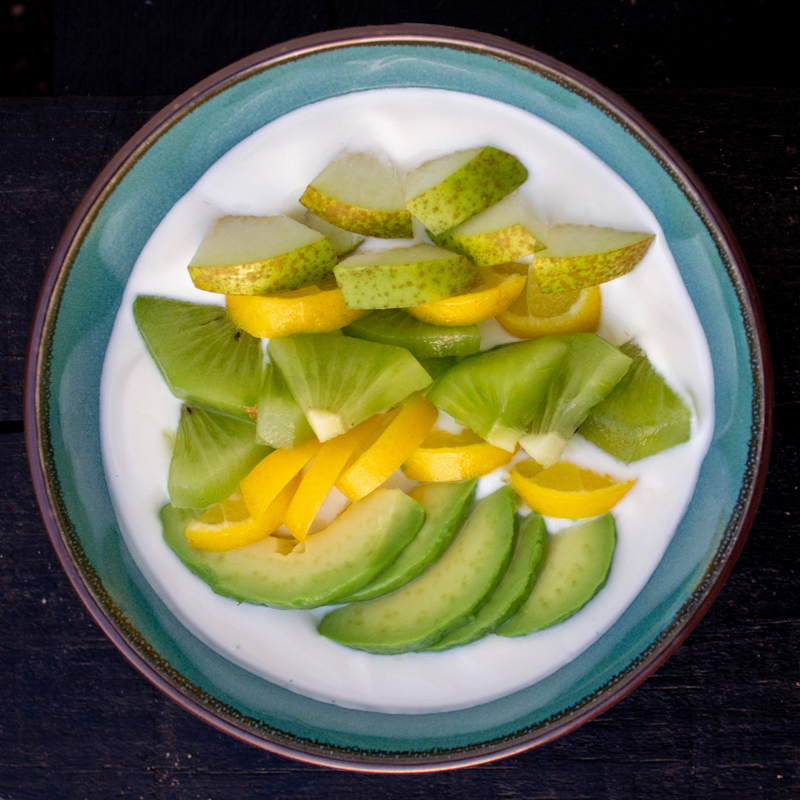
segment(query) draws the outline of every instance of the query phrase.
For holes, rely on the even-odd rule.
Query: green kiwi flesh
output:
[[[266,365],[264,383],[258,402],[257,415],[257,436],[258,440],[275,448],[286,449],[293,449],[311,437],[313,432],[300,407],[294,399],[285,380],[276,366],[270,363]]]

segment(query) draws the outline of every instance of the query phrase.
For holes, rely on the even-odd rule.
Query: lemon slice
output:
[[[454,434],[438,430],[434,430],[426,437],[421,446],[414,451],[403,466],[403,472],[409,479],[426,482],[457,481],[480,477],[509,462],[514,454],[490,444],[468,428],[458,434]]]
[[[202,516],[189,522],[184,533],[193,549],[211,552],[220,552],[237,549],[252,544],[265,538],[271,534],[282,524],[291,501],[300,482],[300,476],[296,475],[278,494],[257,519],[252,518],[241,494],[237,492],[225,500],[209,507]]]
[[[577,519],[595,516],[608,512],[634,485],[635,480],[619,481],[607,475],[602,475],[568,462],[559,462],[545,470],[532,458],[518,463],[508,473],[513,486],[531,509],[546,516],[561,518]]]
[[[520,294],[507,309],[497,315],[497,322],[511,335],[524,339],[529,339],[561,334],[595,332],[600,322],[601,306],[601,298],[599,286],[592,286],[584,289],[544,295],[536,284],[529,285],[527,291]]]
[[[252,336],[260,338],[268,338],[286,336],[297,333],[323,333],[337,330],[366,315],[369,311],[348,309],[344,304],[341,290],[334,285],[308,287],[279,294],[255,296],[251,295],[227,295],[226,302],[228,315],[233,322]]]
[[[507,309],[522,292],[525,285],[525,276],[514,272],[505,272],[498,267],[479,269],[483,282],[472,291],[434,302],[410,307],[405,309],[418,319],[432,324],[453,326],[470,325],[494,317]]]

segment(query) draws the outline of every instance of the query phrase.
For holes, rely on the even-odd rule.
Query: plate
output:
[[[369,771],[407,771],[441,769],[488,761],[548,741],[598,714],[641,682],[678,646],[711,603],[733,565],[754,516],[765,475],[770,431],[771,389],[766,337],[751,280],[729,229],[704,189],[673,150],[623,101],[588,78],[543,55],[495,37],[454,29],[408,25],[377,29],[362,28],[309,37],[266,50],[217,73],[173,102],[128,142],[95,181],[67,227],[49,268],[34,322],[26,379],[26,433],[34,484],[48,531],[71,582],[97,622],[135,667],[178,703],[222,730],[266,749],[310,762]],[[714,367],[715,428],[692,500],[660,564],[632,605],[593,646],[537,684],[479,706],[441,713],[393,714],[354,710],[304,697],[256,676],[217,654],[184,627],[153,591],[126,548],[111,504],[100,449],[99,390],[103,358],[129,273],[140,252],[166,214],[218,159],[265,124],[312,103],[356,92],[406,87],[459,91],[495,100],[535,115],[587,147],[635,191],[657,219],[701,320]]]

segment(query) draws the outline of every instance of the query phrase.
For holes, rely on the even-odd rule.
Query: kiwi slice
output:
[[[419,359],[420,364],[422,365],[433,381],[435,381],[456,364],[458,359],[452,355],[451,357],[431,358]]]
[[[183,405],[168,475],[168,489],[172,505],[178,508],[205,508],[228,497],[236,491],[240,481],[256,464],[270,453],[273,448],[256,443],[256,426],[254,422],[195,406]]]
[[[243,331],[230,321],[223,306],[190,303],[162,297],[138,296],[133,303],[134,319],[149,351],[173,394],[188,403],[223,411],[243,417],[249,416],[243,408],[256,406],[262,381],[262,357],[258,340]]]
[[[417,359],[472,355],[480,350],[480,335],[476,325],[460,326],[440,326],[421,321],[400,309],[376,311],[344,327],[344,334],[358,338],[405,348]]]
[[[300,407],[294,398],[280,371],[275,365],[270,363],[266,365],[264,383],[258,402],[256,435],[258,440],[275,448],[286,449],[293,449],[311,437],[313,432]]]
[[[545,396],[532,421],[530,432],[521,438],[520,445],[540,464],[545,468],[557,463],[568,442],[593,406],[605,398],[619,382],[630,366],[632,360],[612,345],[593,333],[580,333],[557,337],[569,345],[569,353],[563,361],[559,370],[548,386]]]
[[[517,442],[528,430],[531,420],[546,396],[549,383],[553,379],[569,351],[569,345],[559,337],[547,337],[506,345],[466,358],[458,363],[441,376],[427,394],[427,398],[435,405],[452,416],[461,425],[472,430],[491,444],[512,452]]]
[[[415,358],[405,349],[340,335],[322,334],[302,334],[269,340],[268,350],[271,360],[277,365],[319,440],[325,441],[348,430],[374,414],[385,411],[398,404],[411,394],[429,385],[432,379]]]
[[[684,402],[668,385],[662,376],[656,372],[646,355],[639,347],[630,342],[620,347],[620,351],[633,360],[628,371],[606,398],[592,409],[579,429],[581,435],[611,455],[625,462],[632,462],[655,454],[688,440],[691,432],[691,412]]]

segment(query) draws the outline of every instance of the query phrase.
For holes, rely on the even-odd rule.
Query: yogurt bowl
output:
[[[132,663],[176,701],[223,730],[274,752],[332,766],[373,771],[439,770],[489,760],[550,740],[595,715],[643,680],[685,637],[718,592],[744,541],[763,483],[769,437],[770,383],[764,331],[748,274],[726,225],[696,179],[657,134],[620,100],[584,76],[536,52],[481,34],[421,26],[336,32],[288,43],[238,62],[178,98],[132,139],[97,179],[66,229],[47,276],[34,327],[27,377],[26,426],[34,483],[52,541],[76,589],[99,624]],[[426,658],[450,657],[461,672],[454,689],[437,669],[394,660],[370,696],[349,688],[367,675],[357,663],[340,686],[311,685],[289,661],[258,670],[259,652],[239,653],[234,639],[224,644],[191,614],[192,589],[176,589],[168,573],[158,573],[159,554],[142,545],[134,506],[152,504],[110,442],[126,422],[125,410],[108,413],[108,372],[128,372],[114,347],[120,336],[113,324],[143,285],[142,273],[158,274],[160,258],[180,260],[202,234],[205,213],[279,213],[275,198],[247,189],[243,183],[271,179],[296,194],[338,148],[384,145],[399,159],[439,155],[450,123],[470,127],[470,118],[478,136],[489,137],[493,120],[502,131],[526,132],[539,144],[532,174],[539,175],[551,220],[624,225],[631,207],[656,233],[685,300],[686,332],[677,318],[666,318],[689,361],[705,364],[707,389],[696,396],[703,442],[692,475],[640,582],[588,637],[566,637],[550,667],[506,677],[513,650],[495,650],[476,659],[467,648]],[[582,209],[568,208],[570,192],[547,192],[548,164],[560,164],[564,184],[599,176]],[[290,178],[279,176],[275,148],[311,171],[292,187]],[[402,679],[416,685],[429,676],[424,699],[409,693],[388,697],[386,687]],[[164,273],[163,292],[178,295],[171,273]],[[326,128],[326,137],[302,135],[308,124]],[[147,448],[155,474],[161,469],[157,448]],[[241,613],[262,626],[259,608]],[[337,114],[360,124],[333,126]],[[302,640],[288,636],[301,659]],[[574,152],[574,170],[560,152]],[[319,672],[341,666],[319,662]],[[669,502],[657,514],[669,517]]]

